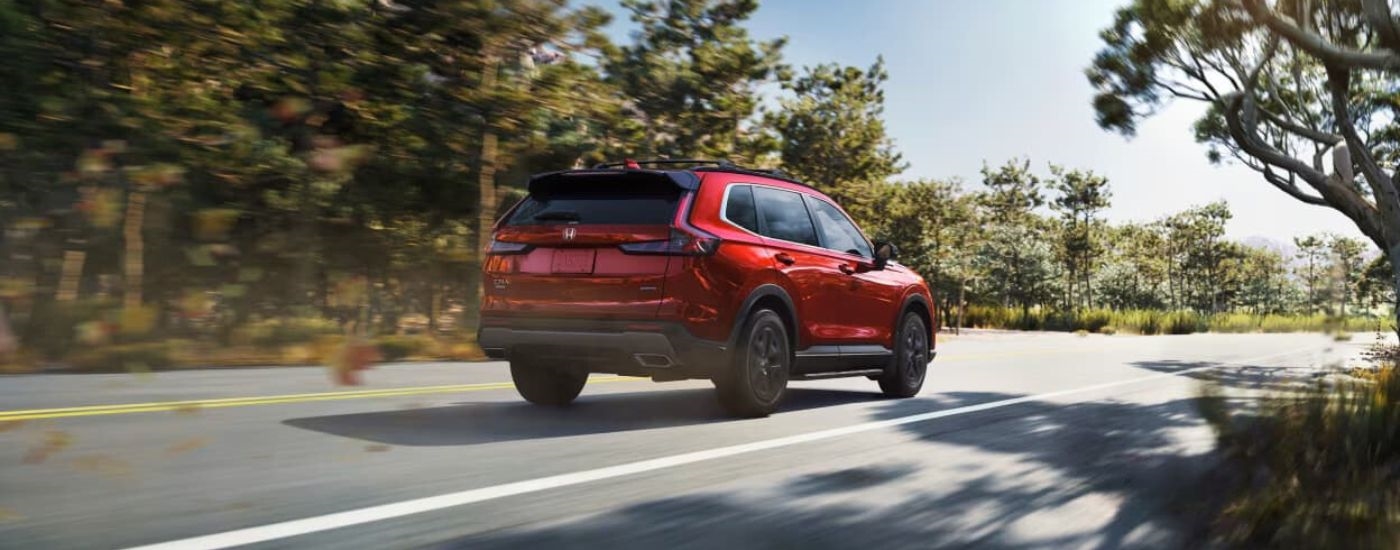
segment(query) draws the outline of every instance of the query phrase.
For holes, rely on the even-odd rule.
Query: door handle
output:
[[[791,256],[785,253],[779,253],[775,255],[775,259],[785,265],[791,265],[795,263],[795,259]]]
[[[839,265],[840,271],[845,274],[850,275],[856,271],[848,264],[843,263]]]

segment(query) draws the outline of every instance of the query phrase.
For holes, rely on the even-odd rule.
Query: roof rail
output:
[[[741,174],[754,175],[776,179],[808,187],[813,187],[802,181],[798,180],[782,171],[777,169],[755,169],[736,167],[731,166],[727,167],[722,166],[720,167],[702,167],[694,169],[695,172],[717,172]]]
[[[616,167],[626,167],[630,165],[660,165],[683,164],[692,164],[711,165],[728,168],[738,168],[735,164],[728,160],[690,159],[659,159],[641,160],[637,161],[629,159],[621,162],[601,163],[593,165],[593,169],[602,169]]]

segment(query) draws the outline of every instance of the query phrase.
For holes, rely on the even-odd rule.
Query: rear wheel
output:
[[[512,358],[510,365],[511,376],[518,393],[526,400],[537,405],[560,407],[570,404],[580,393],[587,380],[587,372],[558,368],[537,360],[526,358]]]
[[[732,415],[743,417],[765,417],[772,413],[785,394],[790,372],[791,348],[786,328],[781,317],[772,310],[763,309],[752,313],[746,322],[728,369],[714,380],[720,404]]]
[[[907,312],[898,326],[895,335],[895,355],[893,363],[879,380],[880,387],[884,394],[891,397],[904,398],[911,397],[918,394],[925,379],[929,358],[928,332],[923,320],[917,313]]]

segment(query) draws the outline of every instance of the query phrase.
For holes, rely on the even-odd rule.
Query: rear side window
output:
[[[764,187],[757,187],[752,190],[757,208],[764,223],[762,234],[772,238],[815,246],[819,246],[816,232],[803,199],[799,193]]]
[[[555,188],[531,193],[510,216],[506,221],[507,226],[566,224],[648,225],[668,225],[674,220],[681,191],[676,188],[659,188],[652,186],[625,188],[584,186],[577,188]]]
[[[759,232],[756,209],[751,186],[745,185],[730,186],[726,199],[725,218],[732,223],[756,233]]]

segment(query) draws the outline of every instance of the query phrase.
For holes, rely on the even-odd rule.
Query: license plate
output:
[[[554,251],[552,263],[552,272],[558,274],[592,274],[594,267],[595,251],[591,249],[558,249]]]

